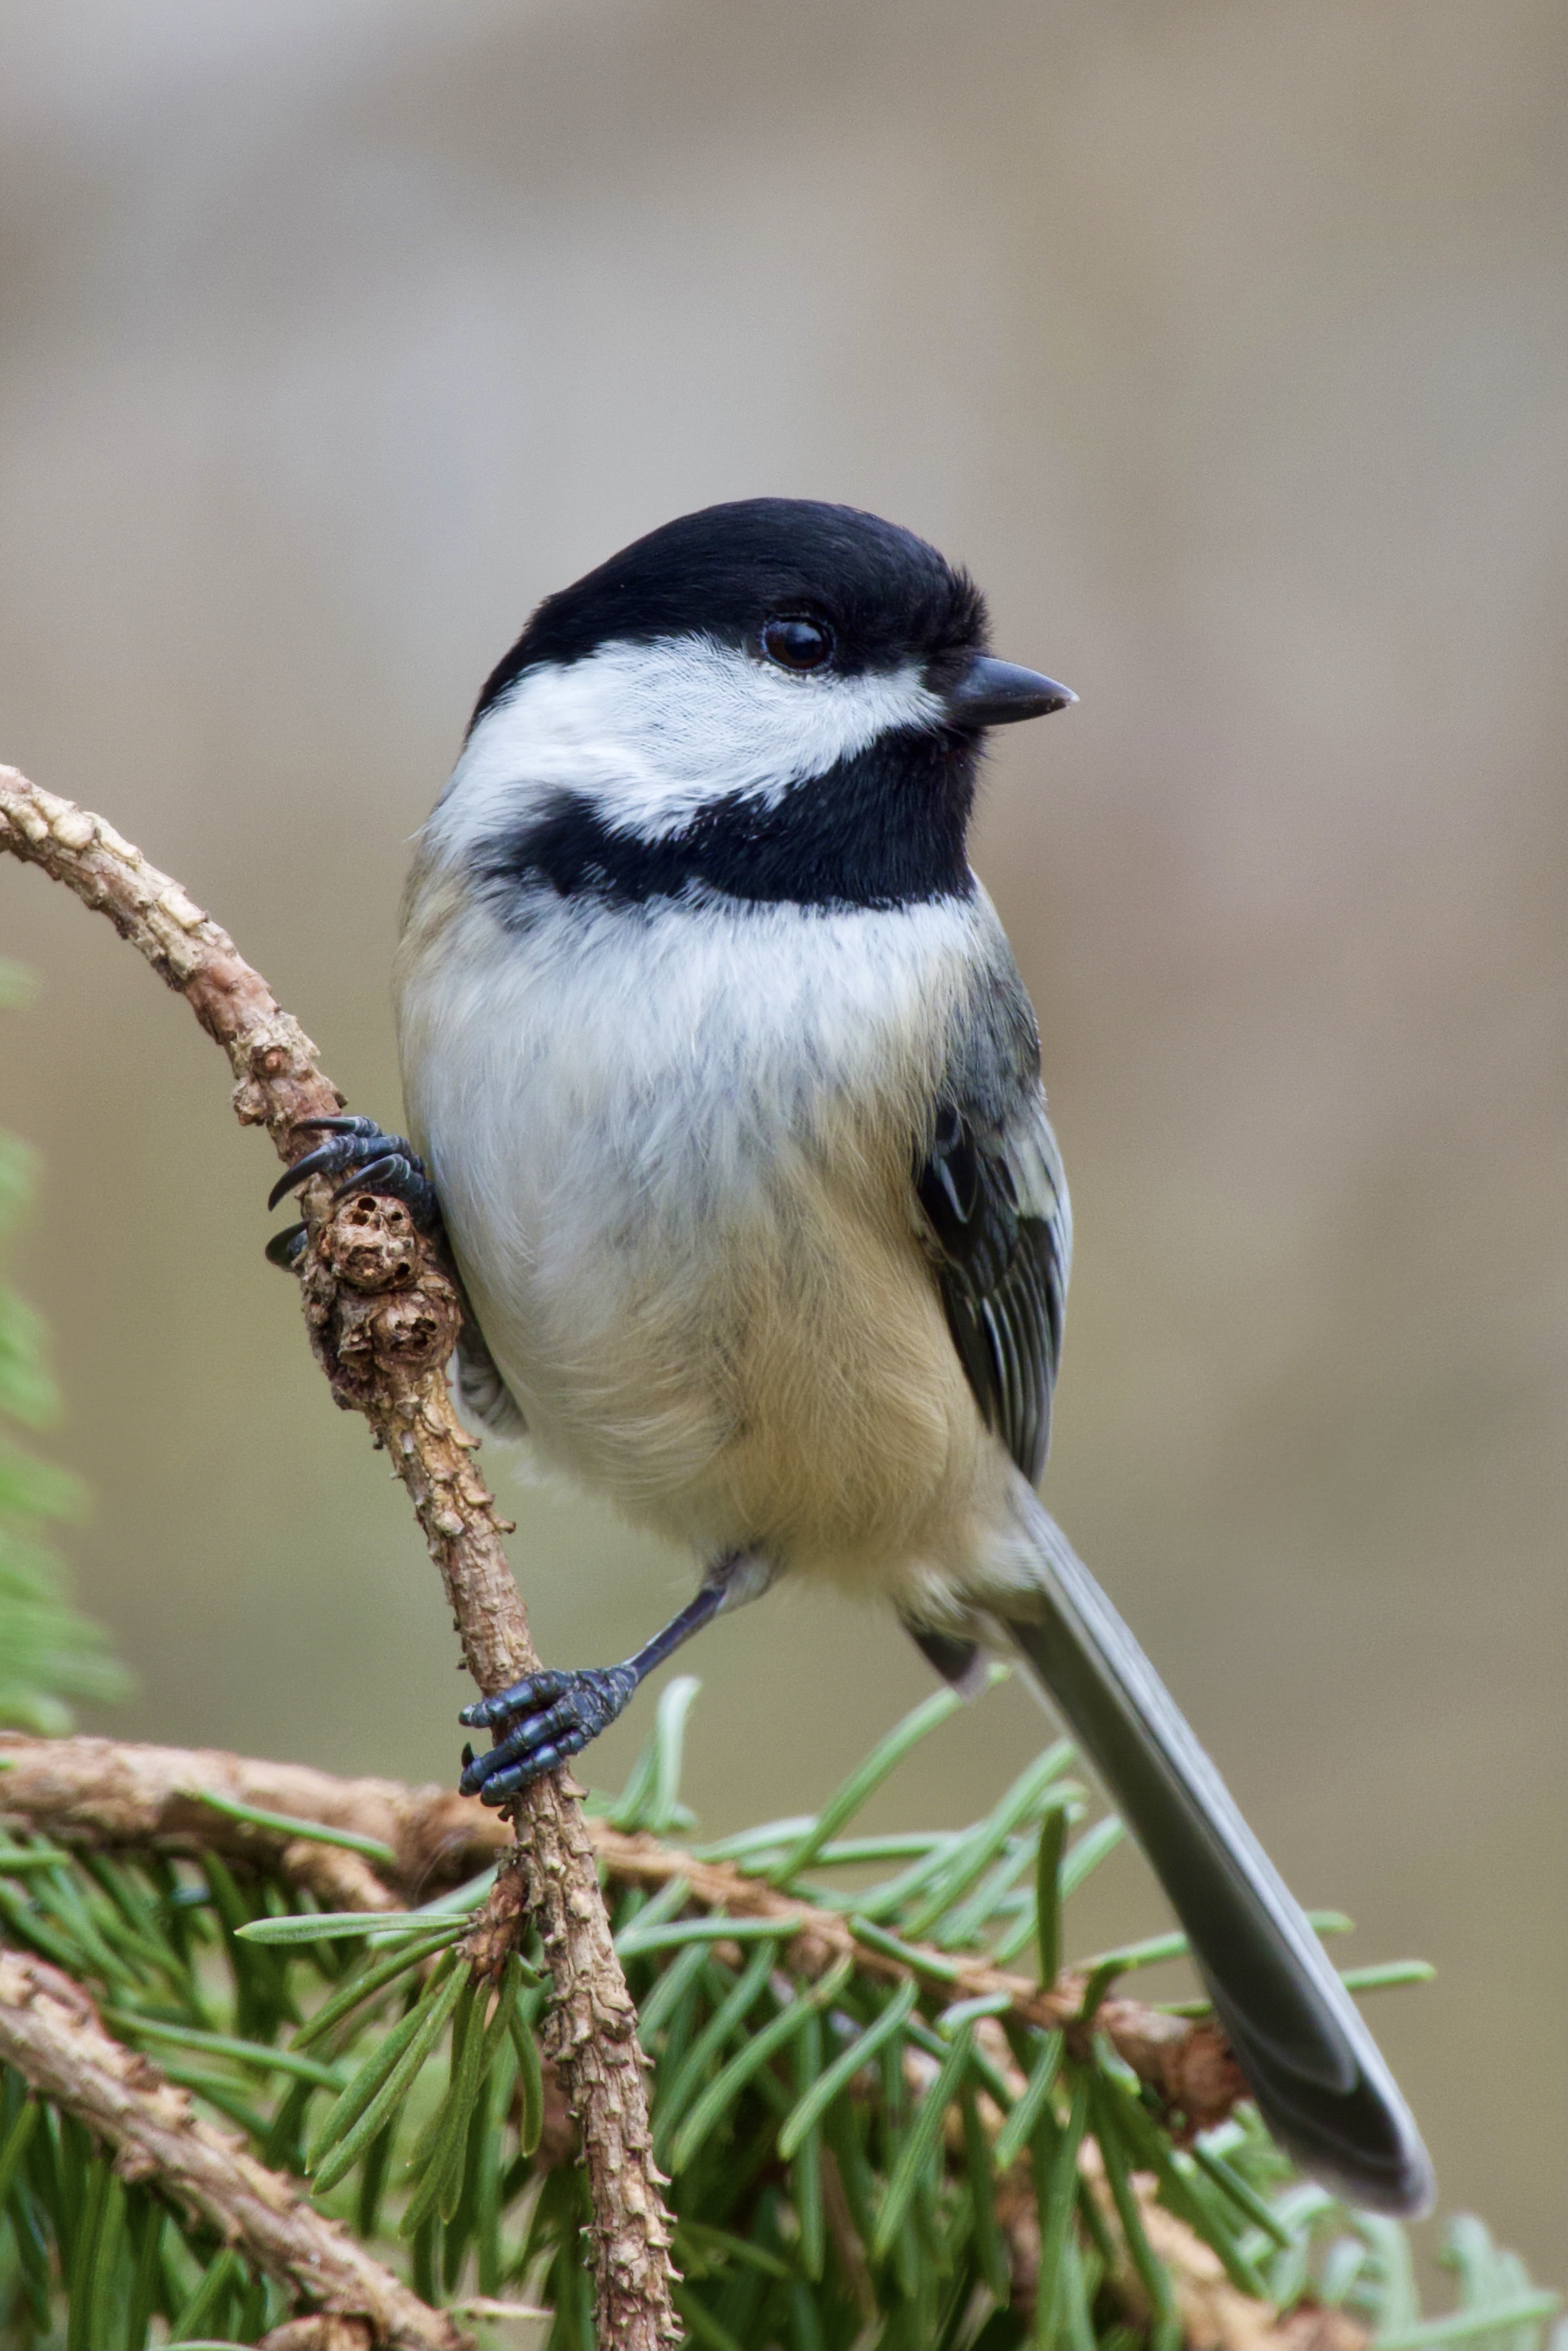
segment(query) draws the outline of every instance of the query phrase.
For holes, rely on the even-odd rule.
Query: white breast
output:
[[[771,1316],[821,1311],[840,1282],[828,1258],[862,1212],[868,1229],[886,1222],[893,1196],[913,1256],[908,1162],[978,956],[988,960],[998,929],[984,894],[893,912],[808,913],[788,905],[611,907],[540,893],[532,921],[514,928],[437,875],[415,887],[400,976],[399,1025],[410,1123],[434,1176],[463,1273],[486,1338],[541,1455],[667,1532],[705,1544],[722,1538],[712,1465],[735,1442],[738,1392],[731,1374],[765,1293]]]

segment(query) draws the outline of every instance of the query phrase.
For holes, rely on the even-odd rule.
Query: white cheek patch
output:
[[[713,799],[743,791],[768,805],[792,785],[822,774],[893,729],[937,726],[945,711],[915,664],[860,678],[794,676],[738,649],[699,636],[643,644],[613,643],[580,661],[528,670],[475,727],[425,834],[437,852],[455,855],[523,813],[531,799],[563,789],[590,795],[614,830],[652,840],[675,830]]]

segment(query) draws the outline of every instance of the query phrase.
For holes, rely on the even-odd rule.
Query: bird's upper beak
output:
[[[1040,673],[986,655],[973,655],[965,673],[946,695],[947,714],[954,724],[969,729],[1030,719],[1057,711],[1078,700],[1071,690]]]

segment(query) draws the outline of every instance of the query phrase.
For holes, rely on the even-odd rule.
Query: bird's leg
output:
[[[268,1207],[275,1207],[285,1196],[314,1176],[340,1177],[335,1198],[358,1188],[395,1197],[406,1207],[417,1228],[430,1238],[444,1231],[435,1192],[420,1157],[406,1138],[383,1132],[374,1121],[362,1117],[342,1116],[299,1120],[297,1131],[326,1131],[327,1140],[292,1164],[268,1195]],[[267,1246],[268,1260],[292,1271],[304,1244],[305,1227],[298,1225],[280,1230]]]
[[[921,1625],[906,1617],[902,1620],[915,1643],[939,1676],[967,1700],[986,1687],[987,1663],[978,1642],[957,1634]]]
[[[759,1595],[773,1580],[774,1566],[747,1552],[726,1555],[709,1570],[695,1597],[629,1659],[614,1667],[594,1669],[545,1669],[463,1709],[459,1719],[468,1728],[491,1729],[494,1744],[481,1756],[465,1747],[460,1792],[499,1806],[529,1781],[575,1755],[622,1713],[643,1679],[716,1615]]]

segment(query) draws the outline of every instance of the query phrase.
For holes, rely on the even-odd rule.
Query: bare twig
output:
[[[0,1819],[86,1846],[133,1845],[184,1854],[210,1850],[265,1863],[344,1908],[391,1909],[506,1856],[505,1831],[494,1816],[439,1788],[411,1788],[379,1779],[345,1780],[317,1770],[206,1750],[167,1749],[84,1738],[56,1740],[0,1733]],[[856,1936],[852,1917],[803,1902],[729,1865],[704,1861],[679,1847],[592,1819],[585,1823],[600,1865],[612,1882],[653,1887],[682,1876],[696,1907],[738,1918],[762,1917],[777,1922],[796,1969],[814,1976],[845,1952],[862,1972],[894,1982],[912,1975],[942,1987],[951,2001],[1003,1995],[1019,2023],[1081,2032],[1084,1977],[1067,1971],[1049,1989],[976,1959],[911,1943],[913,1964]],[[1192,2129],[1213,2127],[1246,2092],[1222,2035],[1210,2021],[1176,2018],[1132,2000],[1103,2001],[1092,2022]],[[395,1865],[372,1862],[219,1813],[200,1798],[207,1789],[245,1805],[382,1842],[396,1857]],[[477,1967],[493,1969],[513,1946],[521,1890],[514,1874],[505,1871],[477,1917],[469,1942]],[[315,1875],[344,1863],[359,1873],[336,1885]]]
[[[474,1444],[456,1419],[444,1382],[462,1311],[454,1278],[398,1204],[358,1192],[334,1209],[327,1185],[313,1181],[303,1196],[310,1239],[301,1278],[313,1345],[340,1405],[362,1411],[408,1489],[449,1598],[467,1667],[483,1693],[494,1694],[539,1664],[500,1540],[507,1528],[473,1465]],[[617,2351],[663,2351],[680,2338],[670,2298],[669,2224],[653,2161],[634,2011],[613,1951],[587,1830],[563,1773],[535,1781],[517,1806],[517,1880],[540,1933],[556,1991],[545,2034],[579,2119],[592,2200],[591,2238],[600,2338]],[[235,1075],[234,1107],[243,1123],[265,1124],[284,1160],[297,1159],[315,1138],[296,1134],[300,1120],[336,1113],[344,1099],[319,1069],[312,1043],[219,927],[104,820],[0,768],[0,847],[38,866],[107,916],[177,992],[227,1054]]]
[[[116,2152],[116,2169],[128,2180],[155,2179],[161,2190],[217,2230],[222,2240],[327,2315],[368,2322],[374,2342],[395,2351],[459,2351],[470,2342],[445,2314],[430,2308],[338,2226],[317,2212],[296,2183],[257,2162],[240,2145],[194,2115],[190,2098],[144,2057],[123,2047],[105,2032],[86,1995],[61,1971],[25,1953],[0,1951],[0,2057],[18,2070],[33,2089],[74,2116]]]

